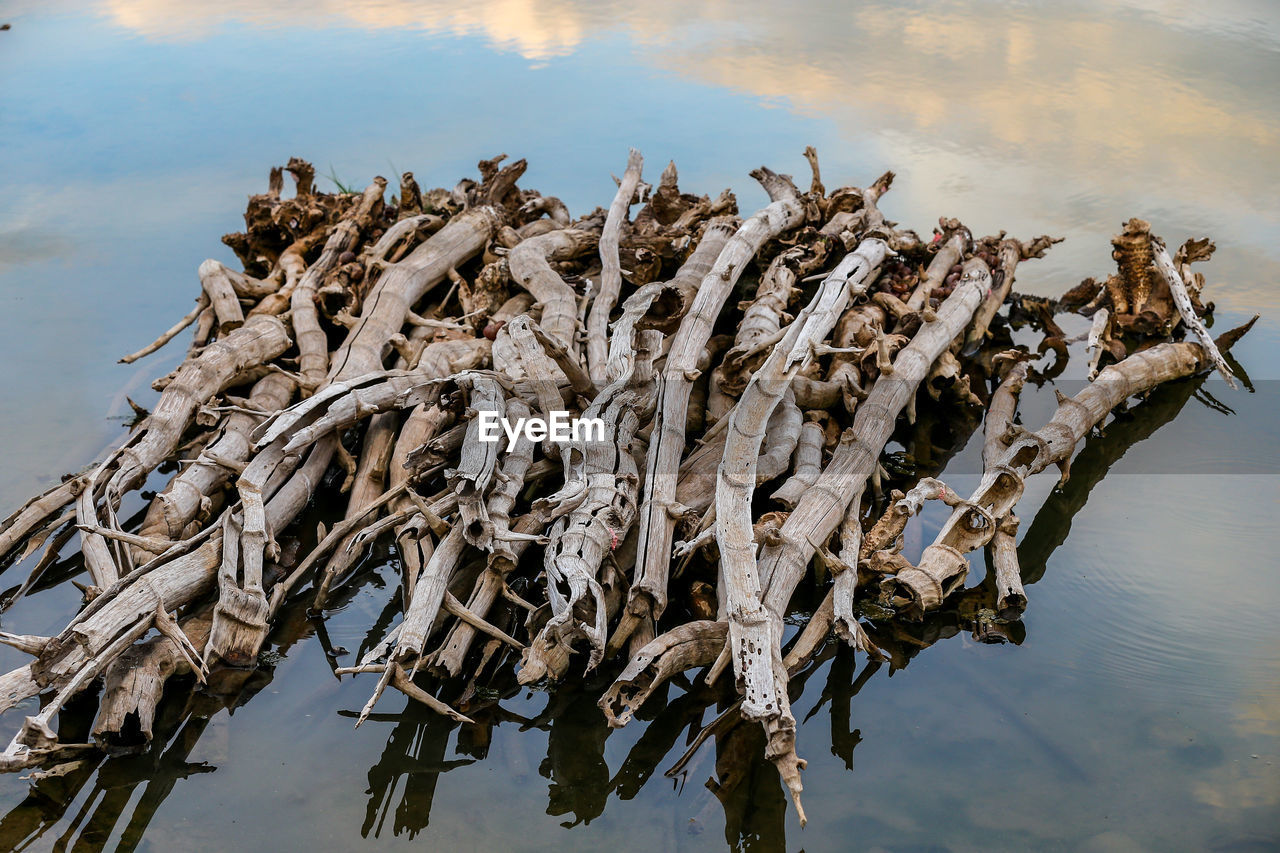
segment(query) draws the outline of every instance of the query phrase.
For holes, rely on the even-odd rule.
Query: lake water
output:
[[[511,690],[477,734],[390,698],[358,732],[350,728],[370,683],[333,678],[326,648],[357,649],[390,600],[394,569],[376,559],[326,623],[293,612],[272,638],[272,656],[231,705],[173,697],[162,707],[161,742],[146,755],[101,761],[39,785],[0,777],[0,846],[6,849],[297,850],[433,847],[458,850],[737,849],[1244,851],[1280,849],[1280,533],[1280,357],[1280,9],[1267,0],[1034,3],[735,2],[630,4],[596,0],[213,2],[11,0],[0,8],[0,182],[0,501],[8,510],[121,435],[126,395],[153,401],[148,383],[178,362],[180,344],[132,367],[115,364],[189,309],[203,258],[232,259],[217,237],[239,228],[245,195],[263,190],[268,167],[299,155],[349,184],[412,168],[422,186],[450,185],[499,150],[530,160],[524,185],[559,194],[576,214],[610,199],[630,145],[643,150],[651,177],[674,158],[684,188],[713,194],[730,185],[748,212],[765,199],[745,174],[759,164],[805,176],[804,145],[818,147],[827,185],[861,184],[892,167],[899,179],[881,206],[890,217],[925,233],[939,215],[961,217],[977,233],[1056,234],[1067,241],[1019,270],[1018,291],[1052,296],[1111,267],[1109,238],[1129,216],[1142,216],[1171,244],[1208,234],[1220,248],[1205,270],[1219,330],[1263,314],[1235,351],[1250,387],[1232,393],[1217,379],[1168,387],[1086,442],[1064,490],[1047,474],[1031,482],[1021,504],[1020,554],[1030,599],[1022,642],[992,647],[934,625],[939,640],[892,673],[840,652],[812,673],[796,701],[810,825],[801,831],[770,765],[759,759],[723,803],[703,784],[715,774],[715,747],[705,746],[678,779],[662,775],[710,717],[673,686],[629,727],[611,733],[593,703],[599,683],[555,694]],[[48,634],[75,612],[76,593],[64,583],[4,615],[4,630]],[[962,494],[976,481],[976,440],[943,473]],[[1026,395],[1024,422],[1040,423],[1053,405],[1050,387]],[[907,550],[920,548],[943,519],[931,509]],[[23,660],[5,648],[5,670]]]

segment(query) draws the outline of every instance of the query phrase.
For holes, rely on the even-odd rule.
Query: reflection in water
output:
[[[386,828],[396,835],[406,832],[411,839],[428,826],[433,800],[440,775],[452,769],[472,763],[472,759],[445,760],[453,724],[417,703],[411,703],[404,713],[399,716],[380,759],[368,772],[369,796],[365,819],[360,831],[363,837],[379,837]],[[394,805],[394,819],[390,828],[385,825],[397,792],[400,798]]]
[[[1127,412],[1118,414],[1105,426],[1102,436],[1088,435],[1072,463],[1070,480],[1052,492],[1035,516],[1019,545],[1018,554],[1024,584],[1038,582],[1044,575],[1050,555],[1067,540],[1073,518],[1085,505],[1092,490],[1103,478],[1107,472],[1133,445],[1150,437],[1157,429],[1173,420],[1205,382],[1203,377],[1162,385],[1149,394],[1142,404]]]
[[[189,762],[189,757],[215,714],[243,703],[270,681],[270,671],[265,669],[250,673],[237,673],[232,685],[223,684],[221,693],[207,692],[189,694],[180,688],[158,707],[153,740],[141,753],[108,758],[98,754],[36,773],[28,797],[0,819],[0,837],[12,850],[32,847],[62,822],[67,822],[52,846],[56,849],[133,850],[140,844],[159,808],[183,780],[197,774],[210,773],[218,769],[205,762]],[[60,731],[86,742],[96,708],[83,698],[61,713]],[[68,808],[79,801],[79,809],[68,817]],[[81,792],[91,782],[88,793]]]
[[[607,683],[584,684],[580,682],[555,692],[543,717],[549,719],[548,755],[539,767],[539,773],[549,781],[547,814],[555,816],[570,815],[573,819],[562,823],[566,828],[589,822],[603,813],[610,791],[610,773],[603,755],[605,742],[610,732],[603,716],[593,702],[607,687]]]
[[[308,26],[380,29],[407,28],[454,36],[482,34],[496,47],[515,50],[528,59],[543,59],[567,54],[577,47],[591,30],[609,26],[615,11],[606,4],[547,2],[543,0],[511,0],[474,4],[401,0],[365,0],[361,2],[326,0],[317,3],[289,2],[265,4],[249,0],[186,3],[178,6],[159,0],[106,0],[99,8],[113,23],[151,38],[187,40],[204,37],[216,28],[241,23],[270,28]]]

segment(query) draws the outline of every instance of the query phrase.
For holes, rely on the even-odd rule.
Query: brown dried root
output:
[[[616,728],[626,725],[632,718],[635,712],[657,688],[675,674],[712,664],[723,651],[728,631],[728,623],[721,621],[696,621],[683,624],[657,637],[632,656],[627,666],[597,703],[604,712],[609,725]]]
[[[919,311],[927,305],[933,291],[955,282],[947,282],[948,278],[955,272],[954,268],[973,248],[973,237],[969,230],[957,219],[939,218],[939,227],[935,232],[933,244],[937,249],[918,285],[906,301],[906,307],[911,311]]]
[[[1165,280],[1159,275],[1154,263],[1152,237],[1149,223],[1136,217],[1124,223],[1122,233],[1112,238],[1113,256],[1117,263],[1119,275],[1109,276],[1105,284],[1114,314],[1115,321],[1123,331],[1146,335],[1159,335],[1168,331],[1175,316],[1173,304]]]
[[[992,289],[976,313],[974,320],[966,334],[963,352],[968,357],[977,352],[986,339],[990,323],[1011,291],[1016,267],[1020,261],[1042,257],[1049,247],[1056,243],[1062,242],[1063,238],[1038,237],[1025,244],[1015,238],[1005,238],[1002,231],[996,250],[998,268],[992,271],[993,281]]]
[[[654,329],[669,335],[677,331],[690,309],[697,291],[733,236],[738,232],[741,222],[734,216],[721,216],[712,219],[704,226],[695,248],[670,281],[655,285],[647,306],[633,321],[637,330]],[[615,333],[622,330],[619,326]]]

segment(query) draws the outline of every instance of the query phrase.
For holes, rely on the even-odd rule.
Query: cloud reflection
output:
[[[160,0],[107,0],[100,9],[115,23],[151,39],[192,39],[233,23],[258,27],[342,27],[419,30],[430,34],[475,36],[536,62],[562,56],[613,30],[626,30],[641,58],[671,73],[783,103],[804,114],[824,116],[850,136],[877,135],[888,160],[901,161],[903,147],[939,159],[950,182],[967,172],[979,197],[985,188],[1027,193],[1027,183],[1049,183],[1066,192],[1053,203],[1068,207],[1103,186],[1111,198],[1169,205],[1192,203],[1275,220],[1269,173],[1280,145],[1280,101],[1274,88],[1280,20],[1274,9],[1253,0],[1216,4],[1212,14],[1175,0],[1134,0],[1118,5],[945,3],[781,4],[759,0],[709,3],[693,18],[684,3],[667,0],[638,4],[576,0],[498,0],[468,4],[387,0],[258,3],[254,0],[223,0],[173,4]],[[1044,209],[1044,188],[1035,200]]]
[[[581,43],[590,31],[608,23],[608,13],[595,13],[590,5],[566,9],[560,3],[543,0],[505,0],[468,4],[437,2],[416,3],[405,0],[322,0],[317,3],[289,1],[265,4],[252,0],[234,0],[175,4],[164,0],[107,0],[100,9],[116,24],[152,39],[191,39],[203,37],[219,27],[235,23],[274,28],[299,27],[339,27],[369,29],[414,29],[442,35],[480,35],[499,48],[516,51],[528,59],[544,59],[569,53]]]

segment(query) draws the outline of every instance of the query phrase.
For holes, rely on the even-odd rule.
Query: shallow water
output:
[[[361,730],[350,729],[370,685],[333,679],[326,648],[358,649],[390,598],[395,567],[376,558],[327,625],[295,612],[272,638],[274,655],[231,704],[167,702],[156,749],[34,785],[0,777],[0,846],[27,849],[223,849],[232,837],[248,847],[315,850],[447,844],[455,849],[885,849],[1263,850],[1280,847],[1280,578],[1276,574],[1280,472],[1280,201],[1280,12],[1267,0],[1198,4],[1159,0],[1118,3],[708,3],[695,21],[687,4],[527,0],[457,3],[113,0],[96,4],[17,1],[0,9],[0,148],[0,448],[0,502],[9,507],[87,461],[121,433],[126,394],[147,405],[149,381],[178,362],[179,345],[131,367],[114,363],[188,310],[203,258],[232,259],[216,237],[238,228],[245,195],[264,188],[267,168],[297,154],[350,183],[411,168],[423,186],[449,185],[497,150],[530,159],[524,184],[560,193],[575,214],[610,199],[629,144],[644,151],[651,174],[674,158],[686,189],[712,193],[731,185],[748,211],[764,199],[745,174],[760,163],[804,175],[803,146],[818,147],[827,184],[862,183],[891,167],[900,177],[881,205],[889,216],[924,232],[938,215],[960,216],[977,232],[1052,233],[1068,240],[1019,272],[1018,291],[1051,295],[1111,268],[1109,239],[1126,217],[1143,216],[1174,246],[1189,236],[1212,235],[1220,249],[1206,269],[1218,329],[1264,315],[1234,353],[1252,381],[1236,393],[1216,379],[1167,387],[1085,443],[1062,490],[1047,473],[1027,486],[1018,547],[1031,601],[1021,644],[981,645],[941,620],[921,630],[937,641],[892,674],[839,651],[809,675],[796,701],[810,825],[801,831],[770,765],[760,760],[723,803],[703,784],[715,774],[715,747],[705,747],[677,779],[664,777],[696,729],[715,715],[674,687],[624,730],[609,732],[587,694],[513,691],[482,736],[390,699]],[[66,583],[5,614],[4,630],[44,634],[64,624],[77,599]],[[943,473],[962,494],[976,481],[978,442],[970,440]],[[1025,396],[1023,422],[1040,423],[1054,404],[1050,386]],[[913,541],[926,541],[943,517],[931,509]],[[1077,357],[1060,387],[1084,372]],[[4,669],[22,660],[5,648]]]

